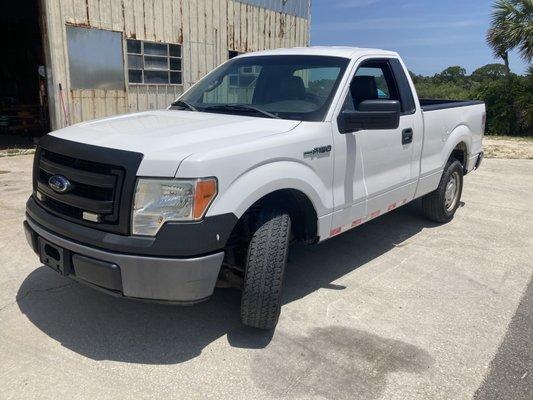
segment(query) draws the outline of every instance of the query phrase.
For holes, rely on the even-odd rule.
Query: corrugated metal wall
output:
[[[252,5],[287,14],[294,15],[299,17],[308,19],[310,16],[310,0],[236,0],[236,1]]]
[[[59,84],[61,83],[70,124],[90,119],[134,111],[166,107],[180,93],[206,73],[227,59],[229,50],[245,52],[282,47],[307,46],[309,39],[309,27],[308,20],[292,14],[287,14],[233,0],[42,0],[45,17],[45,44],[49,81],[52,127],[56,129],[65,125],[65,117],[59,97]],[[183,85],[136,85],[126,84],[126,90],[75,90],[70,88],[66,34],[66,24],[123,32],[125,38],[182,44],[183,62]]]

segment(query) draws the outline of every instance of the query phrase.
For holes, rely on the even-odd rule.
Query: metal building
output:
[[[1,71],[0,79],[16,81],[14,86],[0,82],[6,93],[20,93],[23,82],[34,81],[23,90],[34,90],[35,94],[28,94],[26,101],[33,99],[41,104],[41,114],[47,114],[50,130],[86,120],[122,113],[165,107],[182,92],[206,73],[235,54],[271,48],[309,45],[310,0],[38,0],[34,6],[23,2],[9,2],[8,10],[1,18],[3,35],[13,35],[13,52],[27,47],[30,40],[35,47],[33,56],[20,55],[19,64],[31,59],[24,71],[16,72],[16,62],[13,68]],[[32,26],[33,36],[23,39],[29,42],[16,44],[25,25]],[[11,31],[4,25],[17,24]]]

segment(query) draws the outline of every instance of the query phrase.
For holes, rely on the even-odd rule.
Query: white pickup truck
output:
[[[422,198],[423,212],[432,220],[443,223],[452,219],[460,201],[464,175],[477,168],[482,160],[482,141],[485,123],[485,106],[482,102],[464,101],[419,100],[407,70],[398,54],[382,50],[333,47],[316,47],[274,50],[248,54],[229,60],[199,81],[166,110],[142,112],[86,122],[50,133],[40,141],[35,155],[32,196],[28,199],[25,226],[27,239],[44,264],[69,277],[116,296],[172,303],[193,303],[209,299],[216,285],[242,288],[241,319],[244,324],[263,329],[275,328],[280,312],[284,271],[291,241],[318,244],[418,198]]]

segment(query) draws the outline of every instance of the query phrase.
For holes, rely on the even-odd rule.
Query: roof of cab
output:
[[[271,55],[310,55],[329,56],[349,58],[356,58],[366,55],[391,56],[399,56],[396,52],[378,49],[350,47],[336,46],[314,46],[310,47],[281,48],[277,49],[246,53],[239,56],[240,57]]]

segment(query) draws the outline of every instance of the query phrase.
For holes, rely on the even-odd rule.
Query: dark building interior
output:
[[[4,3],[0,17],[0,34],[2,38],[2,54],[0,66],[0,150],[16,144],[32,143],[32,138],[46,133],[48,126],[48,110],[46,88],[45,65],[39,14],[39,1],[10,1]]]

